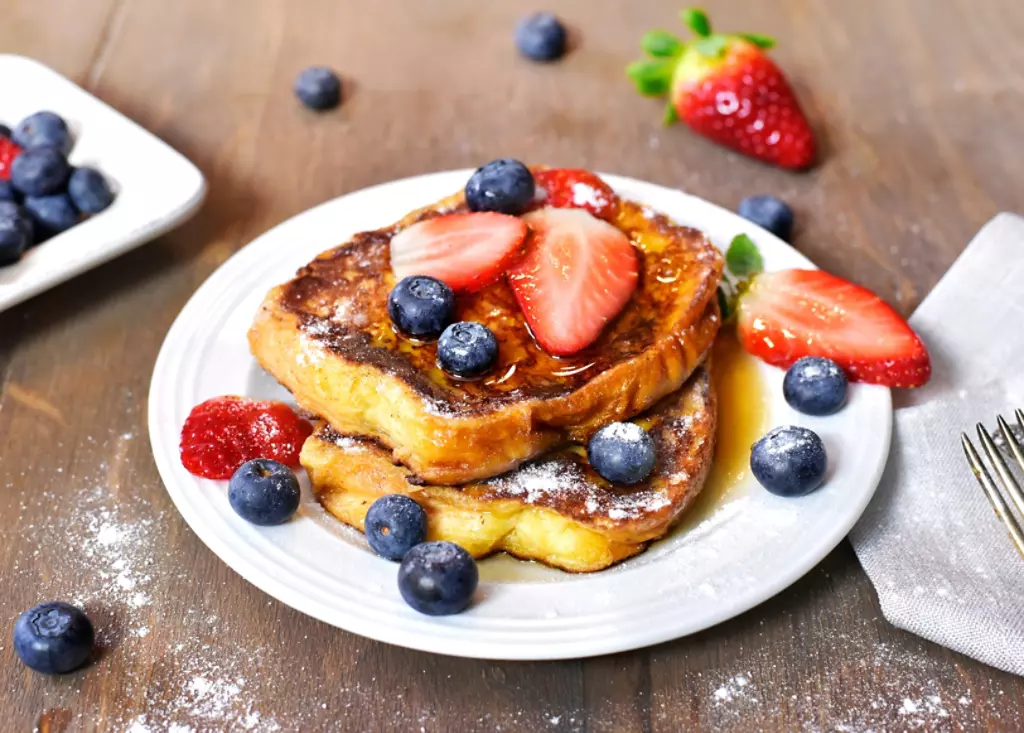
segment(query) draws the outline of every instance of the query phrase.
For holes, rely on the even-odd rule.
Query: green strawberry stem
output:
[[[697,35],[701,37],[707,37],[711,35],[711,27],[710,22],[705,12],[699,8],[688,8],[681,11],[681,17],[684,23]]]

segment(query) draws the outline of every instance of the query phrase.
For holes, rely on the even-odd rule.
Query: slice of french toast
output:
[[[622,199],[613,224],[626,234],[640,254],[640,283],[631,300],[591,346],[570,357],[551,357],[535,343],[505,279],[476,293],[458,296],[457,319],[482,322],[494,332],[499,344],[498,363],[490,376],[476,381],[453,380],[436,366],[436,343],[418,344],[396,335],[387,313],[387,297],[396,281],[389,264],[389,242],[396,233],[414,222],[466,209],[462,192],[410,214],[392,227],[355,235],[350,241],[317,257],[290,281],[269,291],[249,332],[250,349],[262,366],[293,393],[299,405],[327,421],[340,433],[374,437],[422,479],[430,483],[455,484],[500,474],[567,440],[582,442],[604,424],[637,415],[682,386],[709,348],[721,324],[715,294],[722,271],[722,256],[700,231],[682,227],[636,203]]]
[[[705,368],[700,366],[682,389],[665,398],[636,421],[647,429],[656,446],[656,465],[650,477],[636,486],[611,485],[590,469],[582,446],[563,446],[508,473],[483,482],[452,486],[427,485],[406,467],[393,462],[390,451],[372,439],[342,435],[328,425],[322,423],[304,445],[300,459],[321,505],[338,520],[362,530],[366,512],[375,500],[392,492],[410,495],[427,511],[429,540],[445,540],[457,543],[478,558],[502,551],[526,559],[532,559],[573,572],[598,571],[642,551],[649,542],[665,535],[703,487],[713,456],[717,415],[713,385]]]

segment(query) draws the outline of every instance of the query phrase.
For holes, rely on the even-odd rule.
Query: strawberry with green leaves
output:
[[[738,336],[745,350],[770,364],[785,368],[806,356],[826,357],[840,365],[851,380],[900,388],[920,387],[928,381],[931,371],[929,354],[923,342],[898,313],[871,291],[821,270],[792,269],[764,272],[761,256],[753,242],[745,235],[738,235],[725,255],[730,276],[718,292],[724,315],[735,320]]]
[[[774,45],[774,39],[755,33],[718,34],[712,32],[707,16],[700,9],[687,9],[681,17],[697,37],[687,44],[666,31],[652,31],[644,35],[640,45],[651,58],[628,65],[627,73],[640,93],[646,96],[669,96],[665,120],[667,124],[681,119],[697,132],[720,144],[767,163],[790,169],[805,169],[814,163],[815,143],[812,131],[785,76],[765,52]]]

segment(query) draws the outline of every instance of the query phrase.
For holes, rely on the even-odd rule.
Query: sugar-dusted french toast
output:
[[[540,347],[532,336],[508,282],[503,278],[481,290],[458,296],[457,319],[482,323],[494,333],[500,346],[496,365],[486,377],[473,381],[458,380],[437,367],[437,344],[414,342],[397,334],[388,316],[387,301],[396,279],[390,265],[389,247],[395,235],[415,223],[467,209],[462,192],[411,214],[389,228],[356,234],[350,241],[317,257],[291,281],[269,291],[249,332],[251,350],[261,365],[293,393],[300,406],[324,419],[340,433],[371,437],[425,482],[454,485],[503,473],[565,441],[582,442],[604,424],[632,417],[679,389],[701,362],[721,323],[714,294],[722,272],[722,257],[701,232],[679,226],[633,202],[621,200],[611,221],[635,246],[639,261],[639,284],[625,306],[591,345],[569,356],[553,356]]]
[[[700,366],[681,390],[664,399],[637,420],[654,440],[657,458],[654,472],[643,482],[633,486],[612,485],[599,476],[587,463],[585,451],[579,446],[564,446],[493,479],[456,486],[426,484],[407,467],[394,463],[388,449],[372,439],[344,435],[323,423],[304,444],[300,459],[309,476],[318,501],[338,520],[362,530],[366,512],[375,500],[387,494],[407,494],[427,511],[428,540],[446,540],[459,544],[477,558],[501,551],[575,572],[598,571],[642,551],[649,542],[664,535],[702,489],[712,459],[717,415],[712,383],[705,368]]]

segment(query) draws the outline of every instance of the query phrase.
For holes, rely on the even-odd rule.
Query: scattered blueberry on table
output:
[[[427,530],[427,516],[423,508],[413,498],[400,494],[390,494],[377,499],[369,508],[364,523],[366,538],[371,548],[378,555],[387,559],[397,561],[401,560],[409,550],[425,541]]]
[[[535,190],[535,183],[532,173],[522,162],[512,159],[499,159],[490,162],[479,168],[472,174],[465,187],[465,196],[468,207],[473,211],[492,211],[512,215],[522,214],[533,201]]]
[[[437,339],[453,320],[455,311],[455,294],[447,284],[432,277],[415,275],[404,278],[391,290],[388,299],[388,311],[395,328],[404,335],[415,339],[427,341]]]
[[[462,547],[451,542],[435,541],[420,544],[409,550],[403,558],[398,570],[398,585],[400,593],[407,604],[420,613],[436,616],[459,613],[469,605],[479,580],[479,571],[471,555]]]
[[[654,467],[656,459],[654,442],[646,431],[638,425],[628,422],[615,422],[604,426],[591,437],[587,447],[587,456],[591,466],[600,476],[613,483],[634,484],[644,480],[649,476]]]
[[[311,67],[302,71],[296,79],[293,88],[295,94],[306,107],[318,111],[333,109],[339,105],[341,100],[341,82],[337,74],[332,70],[326,67]]]
[[[845,405],[848,386],[848,378],[840,366],[830,359],[819,357],[804,357],[795,362],[787,371],[783,383],[783,395],[789,405],[802,413],[815,416],[823,416],[835,413]]]
[[[228,489],[229,504],[239,516],[253,524],[264,526],[278,525],[290,519],[297,510],[300,500],[300,487],[294,472],[282,463],[269,459],[257,458],[244,463],[231,477]]]
[[[14,627],[13,640],[16,653],[24,664],[35,671],[47,674],[65,674],[82,666],[89,659],[95,639],[95,632],[90,620],[82,610],[69,604],[60,602],[48,602],[36,606],[19,615]]]
[[[41,111],[31,115],[20,122],[10,135],[15,142],[26,150],[43,147],[49,147],[54,148],[65,156],[70,152],[72,145],[71,135],[66,123],[59,115],[50,111]]]
[[[28,247],[33,244],[33,224],[22,208],[12,201],[0,201],[0,266],[11,264],[17,261]]]
[[[515,31],[515,44],[521,54],[532,61],[547,62],[559,59],[565,54],[567,42],[567,35],[565,27],[553,14],[545,12],[538,12],[523,18],[517,25]]]
[[[765,489],[774,494],[786,497],[803,496],[818,488],[823,482],[827,466],[827,456],[823,442],[817,434],[806,428],[795,426],[782,426],[772,430],[754,444],[751,453],[750,465],[752,473]]]
[[[784,202],[773,196],[765,195],[747,197],[740,202],[738,212],[742,217],[758,225],[774,234],[784,241],[789,242],[793,227],[794,215],[790,207]]]
[[[498,358],[498,342],[493,332],[485,325],[474,322],[460,322],[448,326],[439,338],[437,355],[438,363],[444,371],[457,377],[468,379],[481,376],[492,369]]]

